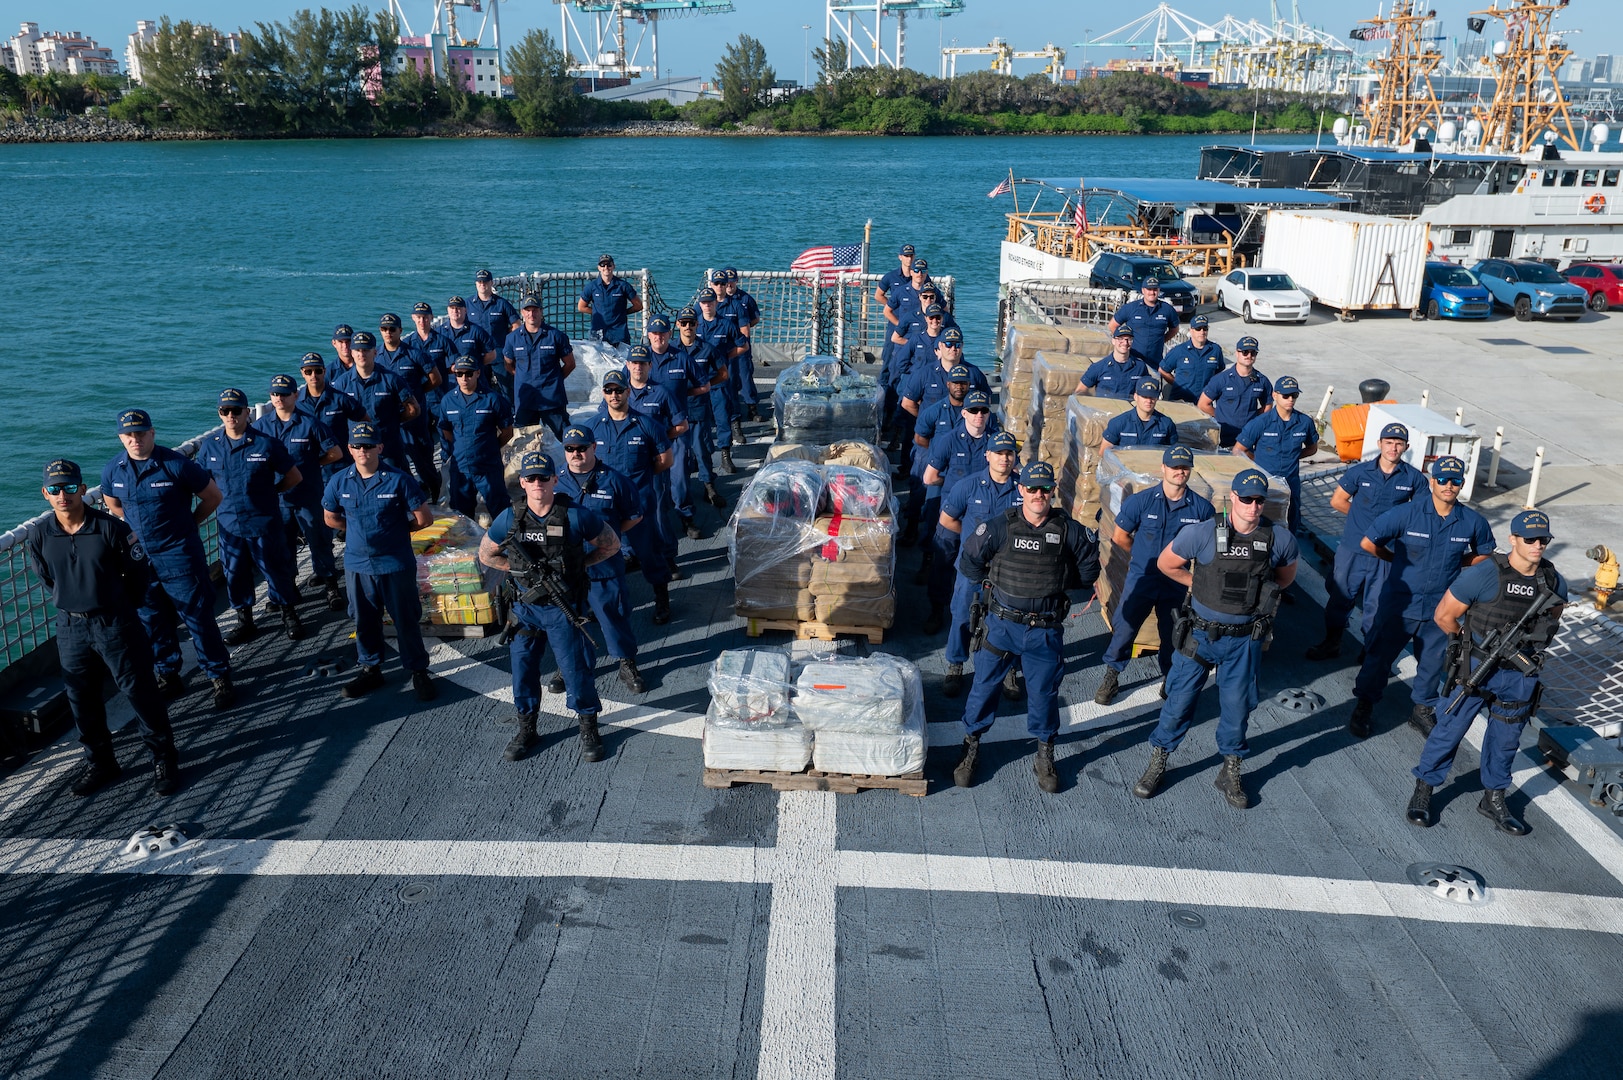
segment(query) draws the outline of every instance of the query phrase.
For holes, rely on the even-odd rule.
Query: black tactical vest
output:
[[[1514,626],[1533,604],[1541,581],[1545,590],[1554,592],[1557,581],[1553,565],[1542,558],[1534,576],[1523,576],[1511,566],[1507,554],[1495,553],[1492,558],[1498,573],[1498,585],[1493,602],[1471,605],[1465,619],[1467,630],[1478,644],[1492,630]],[[1560,620],[1544,615],[1533,620],[1526,629],[1526,647],[1539,653],[1553,638]]]
[[[1004,546],[992,559],[988,578],[997,592],[1012,599],[1041,599],[1064,596],[1070,557],[1065,550],[1065,535],[1072,522],[1062,509],[1052,507],[1042,526],[1032,526],[1019,506],[1005,511],[1006,539]]]
[[[582,538],[577,534],[567,514],[572,502],[565,495],[556,495],[553,507],[545,517],[533,516],[524,502],[514,508],[512,530],[525,554],[550,574],[558,578],[573,599],[583,597],[588,587]]]
[[[1237,536],[1227,524],[1228,518],[1224,515],[1218,518],[1220,540],[1226,532],[1226,544],[1220,542],[1215,558],[1209,563],[1195,563],[1192,569],[1194,599],[1210,609],[1227,615],[1246,616],[1255,614],[1259,604],[1262,585],[1273,575],[1272,548],[1274,537],[1272,523],[1266,516],[1262,517],[1253,532],[1243,537]]]

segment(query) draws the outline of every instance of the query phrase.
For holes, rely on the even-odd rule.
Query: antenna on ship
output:
[[[1574,150],[1581,149],[1556,72],[1572,54],[1550,23],[1567,5],[1567,0],[1546,3],[1535,0],[1509,0],[1509,7],[1502,8],[1496,5],[1472,14],[1503,20],[1506,38],[1493,48],[1490,62],[1497,78],[1494,96],[1487,109],[1474,109],[1474,115],[1481,123],[1484,150],[1523,155],[1538,145],[1547,130]]]
[[[1443,58],[1424,32],[1425,24],[1436,19],[1435,11],[1415,11],[1413,0],[1394,0],[1390,14],[1368,20],[1348,36],[1356,40],[1372,41],[1388,38],[1390,45],[1386,56],[1372,60],[1371,65],[1381,74],[1374,98],[1364,106],[1372,142],[1384,139],[1397,146],[1414,141],[1424,125],[1442,123],[1442,107],[1431,82],[1431,75]]]

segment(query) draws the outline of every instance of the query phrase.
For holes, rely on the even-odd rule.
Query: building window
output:
[[[1597,185],[1598,173],[1598,169],[1585,169],[1582,171],[1581,186],[1586,187],[1593,187]]]
[[[1571,187],[1576,185],[1578,172],[1575,168],[1561,171],[1560,187]]]
[[[1471,231],[1468,229],[1456,229],[1451,231],[1450,246],[1463,246],[1468,245],[1471,241]]]
[[[1613,187],[1618,185],[1620,170],[1616,169],[1607,169],[1603,171],[1602,182],[1602,186]]]

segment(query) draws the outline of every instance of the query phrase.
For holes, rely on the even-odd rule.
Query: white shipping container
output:
[[[1428,223],[1333,210],[1269,210],[1259,265],[1286,270],[1299,286],[1312,293],[1317,303],[1339,310],[1343,317],[1361,310],[1414,310],[1418,305],[1429,238]]]

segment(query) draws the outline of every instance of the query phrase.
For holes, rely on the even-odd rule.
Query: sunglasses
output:
[[[602,392],[606,395],[622,395],[628,392],[627,387],[604,387]]]
[[[520,478],[522,483],[542,483],[555,479],[551,476],[540,476],[533,475]]]
[[[988,415],[991,410],[984,408],[972,408],[967,410],[972,415]]]
[[[349,444],[349,449],[353,450],[357,450],[365,452],[375,452],[380,448],[375,444]]]
[[[73,484],[57,484],[47,485],[45,488],[46,493],[52,496],[64,494],[77,494],[83,489],[84,485],[75,483]]]
[[[590,448],[586,446],[567,446],[564,448],[566,453],[571,454],[583,454]]]
[[[234,416],[246,413],[246,408],[242,407],[221,407],[218,411],[219,415],[223,417]]]
[[[479,373],[476,371],[464,371],[455,373],[457,378],[461,379],[465,378],[470,379],[476,379]]]
[[[1277,396],[1294,400],[1300,396],[1299,393],[1281,393]]]
[[[1257,355],[1257,350],[1237,350],[1238,355],[1254,356]]]
[[[942,342],[941,347],[946,349],[957,350],[961,350],[962,346],[961,343],[949,342]]]
[[[270,392],[270,396],[275,397],[282,397],[293,396],[294,392],[290,390],[274,390]]]
[[[1436,478],[1436,482],[1441,486],[1448,487],[1463,487],[1464,479],[1450,478]]]
[[[1022,490],[1029,494],[1051,495],[1053,489],[1048,487],[1033,487],[1022,485]]]
[[[1247,505],[1259,505],[1266,502],[1266,496],[1250,496],[1234,495],[1236,500]]]

